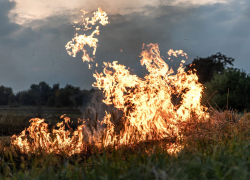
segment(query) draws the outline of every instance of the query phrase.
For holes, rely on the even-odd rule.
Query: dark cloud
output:
[[[166,57],[168,49],[182,49],[187,52],[190,58],[188,62],[191,62],[194,57],[198,56],[205,57],[220,52],[236,59],[236,63],[237,67],[246,69],[249,73],[250,69],[248,58],[249,26],[250,22],[249,15],[249,4],[242,6],[235,2],[230,4],[218,4],[199,6],[168,6],[152,7],[148,6],[144,7],[142,11],[123,15],[119,14],[109,16],[110,24],[104,27],[100,27],[99,41],[95,60],[101,65],[103,61],[117,61],[135,70],[132,72],[142,76],[147,72],[144,67],[140,66],[140,56],[142,44],[158,43],[160,47],[162,55]],[[92,75],[92,71],[88,69],[87,64],[82,62],[80,53],[75,59],[66,54],[65,45],[74,35],[74,30],[68,19],[71,19],[69,14],[57,16],[53,16],[43,20],[36,20],[25,26],[13,24],[8,17],[8,13],[16,4],[0,0],[0,18],[1,22],[0,31],[0,57],[1,61],[0,72],[1,79],[0,84],[11,86],[17,91],[28,88],[31,83],[37,83],[40,81],[45,81],[51,84],[55,83],[59,83],[63,86],[69,84],[90,89],[94,79]],[[178,60],[170,64],[175,70],[178,66],[180,61]],[[233,8],[237,6],[238,12]],[[101,66],[96,70],[101,71]]]
[[[8,15],[9,11],[15,7],[15,3],[8,0],[0,0],[0,38],[3,37],[7,36],[11,33],[19,29],[20,27],[20,26],[14,23],[11,23],[9,18]]]
[[[144,12],[138,13],[134,13],[126,15],[116,15],[110,16],[110,24],[106,27],[101,27],[101,33],[99,39],[99,48],[97,52],[96,59],[98,62],[107,61],[112,61],[116,60],[120,63],[130,67],[138,74],[142,76],[147,73],[145,69],[140,66],[140,58],[139,56],[142,50],[142,45],[152,43],[158,43],[162,51],[162,55],[166,57],[168,49],[173,48],[171,45],[173,42],[172,32],[174,31],[175,25],[179,23],[180,20],[189,16],[191,9],[178,8],[171,6],[164,6],[159,8],[151,7],[146,7]],[[175,63],[179,64],[180,61],[171,64],[176,70]],[[185,37],[181,37],[182,39]]]
[[[12,48],[18,48],[27,46],[30,42],[35,41],[35,40],[40,38],[40,33],[33,30],[32,27],[28,27],[22,26],[12,22],[9,16],[9,12],[14,8],[16,4],[15,1],[4,0],[0,0],[0,34],[1,44],[3,44]]]
[[[17,32],[16,33],[18,34],[14,34],[11,36],[3,37],[2,40],[2,44],[5,44],[7,46],[11,46],[13,48],[22,48],[27,46],[30,42],[34,41],[39,38],[40,38],[40,34],[37,33],[33,31],[31,27],[27,27],[29,28],[22,28]]]

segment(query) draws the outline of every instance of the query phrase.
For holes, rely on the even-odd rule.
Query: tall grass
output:
[[[238,114],[232,111],[219,112],[215,110],[210,110],[211,118],[207,121],[198,121],[195,117],[180,126],[184,137],[179,141],[184,147],[178,154],[169,154],[163,146],[172,143],[176,140],[165,139],[157,142],[145,142],[129,147],[123,146],[116,150],[112,147],[103,148],[102,150],[98,150],[94,147],[90,147],[88,152],[69,157],[62,155],[45,154],[41,151],[34,154],[21,154],[15,147],[11,146],[8,139],[2,139],[0,147],[0,179],[160,179],[250,179],[250,113],[239,116]]]

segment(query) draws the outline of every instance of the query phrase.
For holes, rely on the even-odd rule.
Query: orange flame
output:
[[[88,36],[84,34],[85,35],[80,35],[77,33],[76,34],[74,38],[65,45],[66,49],[69,55],[75,57],[78,52],[81,51],[83,52],[82,60],[85,61],[89,62],[93,61],[93,58],[89,56],[88,50],[84,49],[85,45],[89,45],[88,46],[93,48],[93,50],[92,55],[95,56],[97,45],[98,39],[93,37],[96,35],[99,35],[100,31],[99,30],[99,26],[96,26],[96,28],[92,33],[92,34]],[[79,22],[74,22],[80,24],[85,27],[83,28],[85,29],[77,28],[76,29],[78,32],[78,30],[82,30],[86,31],[93,28],[91,27],[96,24],[99,21],[100,24],[104,26],[108,24],[108,18],[106,12],[105,12],[100,8],[98,8],[98,11],[94,12],[94,16],[90,21],[88,17]],[[85,14],[88,12],[83,11],[85,16]]]
[[[205,108],[200,103],[203,87],[198,81],[198,77],[194,74],[189,75],[185,72],[182,63],[175,75],[172,69],[171,70],[162,58],[157,44],[149,44],[145,50],[141,54],[141,65],[145,65],[149,73],[142,79],[135,75],[131,75],[124,65],[120,65],[116,62],[110,63],[104,63],[105,66],[103,72],[94,74],[96,82],[92,85],[101,89],[102,89],[105,95],[104,103],[108,105],[113,105],[124,112],[124,122],[125,130],[112,142],[107,143],[126,144],[147,140],[156,140],[175,135],[178,136],[179,131],[178,126],[178,122],[188,120],[195,113],[200,118],[204,118],[208,115],[204,112]],[[172,102],[172,95],[180,96],[181,100],[180,105],[174,106]]]
[[[23,153],[34,152],[41,149],[48,153],[60,153],[65,152],[70,155],[84,151],[90,143],[98,147],[105,146],[114,145],[118,146],[123,145],[128,145],[148,140],[160,140],[164,138],[173,137],[181,138],[181,132],[179,128],[179,123],[186,121],[194,115],[199,118],[207,118],[206,108],[201,105],[201,99],[203,90],[203,86],[198,82],[198,78],[196,74],[186,73],[183,66],[184,60],[182,62],[176,73],[170,68],[162,58],[157,44],[143,45],[141,65],[146,67],[149,73],[143,79],[131,74],[129,70],[124,66],[115,61],[111,63],[105,61],[103,72],[93,74],[96,80],[93,86],[102,90],[105,95],[104,103],[108,105],[114,105],[117,109],[122,110],[123,116],[120,120],[123,126],[119,133],[115,131],[116,126],[111,120],[111,114],[107,113],[101,121],[98,121],[95,127],[91,126],[89,120],[83,120],[83,124],[78,126],[77,130],[73,131],[70,127],[70,119],[64,115],[61,117],[65,120],[57,124],[57,129],[53,129],[50,133],[48,126],[43,119],[34,118],[30,120],[31,124],[29,128],[25,130],[18,136],[12,136],[12,144],[16,145]],[[83,61],[94,61],[89,56],[84,48],[86,44],[94,48],[93,55],[95,55],[98,39],[92,37],[96,34],[100,34],[98,25],[96,29],[90,36],[76,34],[76,37],[65,46],[69,54],[75,57],[77,52],[83,51]],[[82,22],[85,30],[91,29],[94,24],[98,21],[103,25],[108,24],[106,13],[99,8],[92,19],[85,18]],[[180,50],[168,50],[169,56],[176,56],[181,55],[187,58],[187,54]],[[174,148],[177,150],[167,149],[171,153],[181,149],[180,146]],[[173,104],[173,97],[177,97],[178,102]]]

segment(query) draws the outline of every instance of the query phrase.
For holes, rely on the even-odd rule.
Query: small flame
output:
[[[76,57],[76,54],[80,51],[84,52],[83,53],[82,60],[85,61],[89,62],[93,61],[93,57],[90,57],[88,52],[85,48],[86,44],[87,45],[93,49],[92,55],[95,56],[97,45],[98,39],[93,36],[98,35],[99,35],[100,31],[99,30],[99,26],[96,26],[96,28],[88,37],[86,34],[82,35],[79,35],[77,32],[73,39],[67,43],[65,47],[66,47],[67,53],[71,56]],[[109,23],[108,20],[107,14],[100,8],[98,8],[98,11],[94,12],[93,15],[94,15],[90,21],[88,17],[78,22],[79,21],[74,22],[83,26],[85,27],[83,29],[79,28],[76,28],[76,31],[82,30],[86,31],[92,29],[92,26],[96,24],[98,21],[101,25],[105,26]],[[88,13],[84,11],[83,11],[84,15]]]

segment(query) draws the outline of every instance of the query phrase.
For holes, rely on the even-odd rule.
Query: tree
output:
[[[17,94],[17,95],[19,102],[20,105],[28,106],[32,106],[37,105],[37,101],[38,103],[40,99],[39,98],[39,93],[38,95],[35,91],[31,90],[27,90],[29,91],[22,91]]]
[[[0,87],[0,105],[8,105],[10,100],[10,98],[13,94],[12,88],[1,86]]]
[[[46,105],[51,106],[62,106],[60,105],[59,105],[58,101],[58,97],[60,93],[60,85],[58,84],[54,84],[50,91],[49,97],[47,101]]]
[[[81,92],[79,87],[75,87],[71,85],[66,84],[65,88],[60,89],[58,97],[58,104],[61,106],[65,106],[65,107],[69,106],[67,107],[77,106],[76,98],[79,93],[80,95],[80,91]]]
[[[32,84],[28,90],[22,91],[15,94],[13,94],[12,90],[13,89],[2,86],[0,86],[0,105],[5,105],[16,106],[20,105],[27,106],[47,106],[54,107],[52,106],[63,107],[76,107],[84,105],[87,105],[91,99],[94,89],[90,90],[81,90],[80,87],[76,87],[67,84],[64,88],[60,88],[60,84],[55,84],[51,87],[45,82],[41,82],[38,84]]]
[[[197,57],[192,63],[187,65],[187,71],[197,72],[196,73],[199,79],[199,82],[203,84],[211,80],[215,72],[219,74],[223,72],[228,65],[233,66],[234,59],[225,55],[224,55],[219,52],[214,55],[204,58]]]
[[[40,90],[41,103],[42,105],[46,105],[50,96],[53,94],[51,90],[51,88],[47,83],[43,81],[44,82],[40,82],[39,84]]]
[[[247,73],[243,71],[236,68],[228,68],[223,71],[223,73],[217,73],[215,74],[210,82],[205,83],[206,88],[205,93],[203,100],[204,103],[209,100],[209,101],[212,106],[222,108],[227,107],[227,102],[228,104],[228,108],[240,110],[238,111],[249,110],[250,110],[250,76],[246,74]]]

